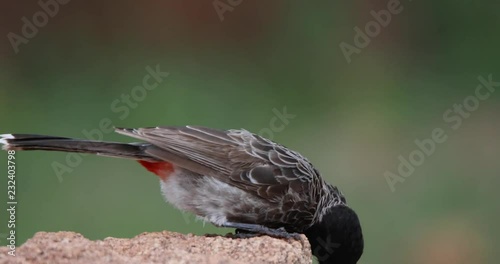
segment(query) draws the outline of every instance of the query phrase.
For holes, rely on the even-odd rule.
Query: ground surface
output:
[[[216,236],[204,236],[186,235],[165,231],[156,233],[144,233],[130,239],[112,238],[107,238],[103,240],[92,241],[87,239],[80,234],[71,232],[60,232],[54,233],[40,232],[17,248],[15,258],[6,254],[10,250],[6,247],[0,247],[0,264],[9,263],[74,263],[78,264],[89,263],[194,263],[223,263],[227,264],[240,263],[312,263],[310,246],[306,238],[302,235],[302,240],[282,240],[265,236],[246,239],[235,239],[230,237]]]

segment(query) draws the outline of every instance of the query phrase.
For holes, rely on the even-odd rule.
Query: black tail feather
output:
[[[34,150],[57,151],[67,152],[88,153],[105,156],[154,161],[158,160],[144,152],[145,148],[151,145],[148,143],[131,143],[105,142],[71,138],[28,134],[4,134],[0,136],[0,144],[4,144],[3,149],[8,150]]]

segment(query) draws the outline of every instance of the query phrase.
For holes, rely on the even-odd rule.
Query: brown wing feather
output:
[[[157,158],[173,162],[185,168],[203,175],[210,175],[216,177],[222,181],[239,188],[255,192],[259,196],[269,199],[281,197],[287,193],[290,187],[299,193],[308,193],[312,178],[317,176],[316,172],[308,161],[298,153],[291,151],[280,145],[244,130],[232,130],[224,131],[201,127],[186,126],[188,127],[164,127],[129,129],[116,129],[118,133],[126,135],[143,140],[152,144],[156,147],[145,151]]]
[[[200,127],[191,127],[167,127],[128,129],[117,129],[117,132],[151,143],[153,146],[145,150],[148,154],[161,160],[170,161],[184,168],[203,175],[210,175],[228,184],[253,193],[257,196],[277,205],[274,211],[266,211],[260,216],[259,223],[270,225],[278,222],[295,227],[299,221],[301,227],[311,223],[316,215],[316,207],[320,199],[321,183],[318,173],[308,161],[299,154],[285,147],[244,130],[233,130],[223,131]]]

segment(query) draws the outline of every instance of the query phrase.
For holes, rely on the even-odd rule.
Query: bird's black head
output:
[[[363,252],[364,244],[361,226],[357,214],[351,209],[345,205],[338,205],[330,208],[319,223],[314,224],[304,232],[310,242],[312,252],[321,264],[331,263],[338,264],[356,264]]]

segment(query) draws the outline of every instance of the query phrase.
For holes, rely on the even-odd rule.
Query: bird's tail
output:
[[[0,137],[0,144],[3,144],[2,149],[7,150],[35,150],[58,151],[67,152],[88,153],[105,156],[151,161],[156,161],[158,160],[143,151],[151,144],[147,143],[129,143],[107,142],[95,141],[89,140],[60,137],[29,134],[2,134]]]

